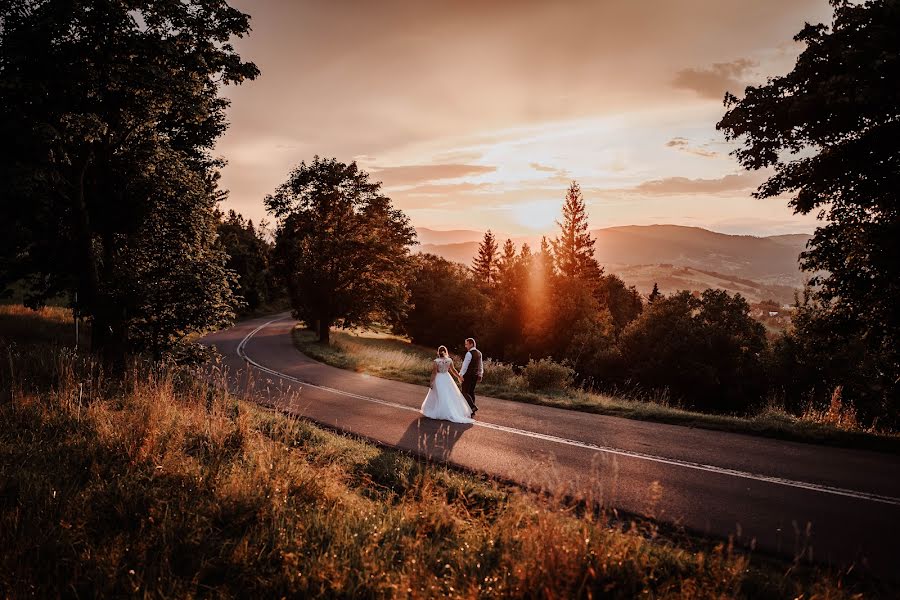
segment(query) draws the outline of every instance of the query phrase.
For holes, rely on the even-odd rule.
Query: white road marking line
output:
[[[473,425],[555,443],[578,447],[594,451],[724,475],[853,498],[892,505],[900,506],[900,498],[777,477],[689,461],[681,460],[617,448],[599,445],[501,425],[483,421],[474,421]],[[274,322],[282,320],[288,317],[281,317],[264,323],[247,334],[237,346],[237,355],[261,371],[301,385],[344,396],[375,403],[394,408],[419,413],[418,409],[405,405],[306,382],[263,365],[255,361],[246,354],[245,348],[248,341],[257,333]]]

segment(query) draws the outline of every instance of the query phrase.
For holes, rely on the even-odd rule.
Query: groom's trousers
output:
[[[470,377],[464,376],[461,388],[461,392],[472,410],[477,410],[477,407],[475,403],[475,389],[478,382],[477,376]]]

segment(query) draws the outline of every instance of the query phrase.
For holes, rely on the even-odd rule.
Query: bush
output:
[[[514,367],[510,364],[489,359],[486,359],[484,363],[484,370],[483,383],[490,385],[509,387],[515,387],[520,378],[515,372]]]
[[[563,391],[572,386],[575,376],[575,371],[566,364],[556,362],[549,358],[544,358],[537,361],[530,359],[523,373],[529,391]]]

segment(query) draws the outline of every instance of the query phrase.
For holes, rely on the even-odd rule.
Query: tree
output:
[[[500,263],[497,240],[490,229],[485,234],[479,246],[478,252],[473,261],[472,270],[475,277],[476,284],[483,289],[487,290],[495,286],[498,280]]]
[[[640,317],[626,327],[619,340],[622,360],[632,381],[641,386],[653,389],[668,389],[675,399],[691,408],[720,412],[742,412],[755,403],[760,402],[765,389],[763,362],[766,345],[765,328],[749,316],[750,306],[740,295],[731,296],[723,290],[706,290],[698,298],[686,290],[658,299],[644,310]]]
[[[558,224],[561,230],[560,235],[551,242],[555,264],[561,276],[568,278],[577,278],[597,282],[602,274],[602,269],[594,258],[594,247],[595,241],[589,233],[586,206],[579,185],[573,181],[567,192],[563,208],[563,219]]]
[[[431,254],[415,255],[410,286],[410,308],[404,317],[400,328],[414,343],[432,346],[443,344],[461,349],[464,339],[483,329],[484,308],[489,301],[477,288],[473,289],[471,273],[466,267]]]
[[[643,304],[640,293],[632,286],[627,286],[621,278],[614,274],[603,275],[600,281],[601,304],[609,310],[616,333],[621,332],[626,326],[640,315],[643,309]]]
[[[648,302],[650,305],[662,297],[662,295],[658,287],[658,285],[655,281],[651,292],[648,296]]]
[[[819,409],[828,409],[835,388],[841,386],[843,398],[851,402],[862,422],[868,425],[875,424],[895,429],[900,423],[900,415],[892,410],[882,374],[889,367],[884,363],[891,357],[871,352],[855,321],[849,319],[845,311],[835,311],[833,304],[819,300],[815,291],[807,287],[797,300],[790,328],[773,341],[769,358],[768,368],[774,393],[782,396],[786,407],[797,412],[803,411],[811,404]]]
[[[252,220],[245,221],[242,215],[230,210],[227,216],[222,215],[217,228],[219,241],[228,256],[227,268],[236,274],[236,283],[233,289],[234,294],[244,302],[247,309],[253,311],[271,298],[269,271],[269,260],[272,248],[261,232],[255,228]]]
[[[509,272],[515,265],[517,258],[517,254],[515,246],[511,239],[507,239],[503,246],[502,253],[498,260],[498,280],[502,280],[505,274]]]
[[[251,63],[243,62],[228,41],[249,31],[249,18],[220,0],[150,1],[74,3],[61,0],[31,0],[0,4],[0,134],[10,142],[0,148],[1,201],[5,214],[0,229],[0,284],[23,280],[28,290],[27,304],[36,307],[59,295],[78,296],[78,311],[92,320],[92,347],[110,361],[120,361],[126,351],[144,347],[160,348],[175,343],[188,331],[227,323],[234,304],[223,269],[225,255],[215,247],[215,206],[220,197],[216,170],[224,163],[210,156],[217,138],[225,131],[228,100],[219,96],[219,86],[255,78],[259,70]],[[160,305],[147,306],[146,277],[160,275],[153,290]],[[173,293],[182,285],[202,285],[208,288]]]
[[[329,344],[331,327],[369,326],[378,320],[390,324],[399,323],[407,306],[408,295],[407,284],[411,261],[409,247],[415,242],[415,233],[406,215],[392,207],[390,199],[381,193],[381,184],[369,182],[368,174],[358,168],[355,162],[348,164],[316,156],[310,164],[303,162],[291,172],[286,182],[265,199],[266,208],[280,221],[276,235],[275,265],[282,280],[286,282],[294,316],[317,328],[320,342]]]
[[[813,278],[816,300],[826,304],[839,329],[855,328],[854,338],[863,339],[870,353],[884,358],[883,369],[877,376],[895,411],[900,401],[900,247],[900,205],[896,191],[900,188],[900,90],[896,75],[900,69],[900,4],[895,0],[871,0],[861,3],[831,0],[834,11],[831,26],[808,24],[793,38],[806,46],[789,74],[769,79],[765,85],[748,87],[742,100],[729,93],[725,98],[727,112],[717,126],[729,140],[743,138],[743,145],[733,153],[746,169],[774,168],[774,174],[754,193],[758,199],[791,195],[790,206],[800,214],[816,211],[825,224],[817,229],[801,259],[803,268],[817,273]]]

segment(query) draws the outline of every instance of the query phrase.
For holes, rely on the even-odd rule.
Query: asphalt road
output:
[[[471,426],[431,420],[417,413],[428,388],[337,369],[311,360],[295,350],[289,333],[295,323],[286,313],[247,321],[202,339],[220,351],[233,382],[247,387],[256,399],[320,423],[399,448],[529,486],[582,496],[629,513],[645,515],[694,533],[723,538],[733,535],[736,545],[783,556],[872,570],[878,575],[896,578],[900,568],[900,457],[870,451],[841,449],[597,415],[479,396],[478,421]]]

